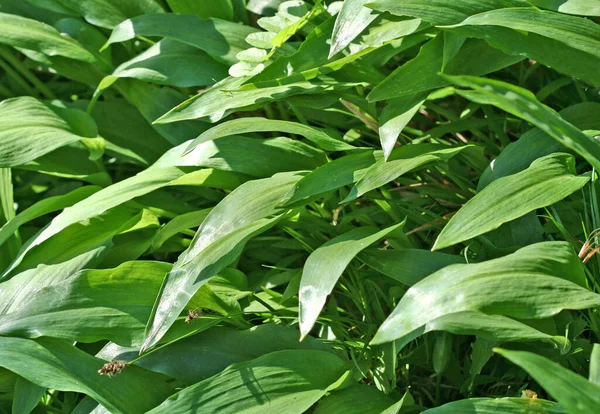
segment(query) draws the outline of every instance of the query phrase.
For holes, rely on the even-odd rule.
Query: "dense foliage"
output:
[[[288,413],[342,414],[600,413],[600,225],[598,171],[600,163],[600,0],[294,0],[0,0],[0,413]]]

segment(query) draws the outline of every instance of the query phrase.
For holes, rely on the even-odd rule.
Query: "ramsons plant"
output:
[[[596,0],[294,0],[0,0],[0,411],[19,413],[282,413],[349,414],[600,413],[600,215],[597,171],[600,167],[600,2]]]

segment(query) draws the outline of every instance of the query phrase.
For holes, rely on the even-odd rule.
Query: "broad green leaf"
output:
[[[106,187],[112,183],[111,176],[107,173],[102,164],[90,159],[91,154],[89,149],[83,145],[84,137],[80,142],[58,148],[50,152],[24,164],[14,167],[16,169],[22,170],[35,171],[52,176],[61,177],[83,181],[95,185]],[[97,149],[102,149],[100,145]]]
[[[195,47],[170,39],[163,39],[132,59],[122,64],[107,78],[102,82],[100,86],[114,82],[118,78],[134,78],[161,85],[166,85],[178,87],[187,87],[211,85],[228,76],[226,66],[216,61],[205,52]],[[196,70],[201,67],[201,71]]]
[[[509,7],[532,7],[529,2],[521,0],[481,0],[477,1],[469,0],[454,0],[450,2],[443,0],[375,0],[368,5],[375,10],[383,12],[388,12],[400,16],[408,16],[420,18],[434,25],[449,25],[458,23],[472,15],[498,9]]]
[[[174,89],[166,87],[160,88],[155,85],[133,79],[124,78],[119,80],[115,87],[141,114],[148,123],[173,146],[179,145],[206,130],[210,125],[200,121],[190,121],[167,125],[160,125],[152,124],[156,119],[175,106],[180,104],[186,99],[186,95]],[[99,81],[93,86],[96,87]]]
[[[236,55],[249,46],[245,41],[246,36],[257,31],[255,28],[217,19],[201,19],[196,15],[162,14],[149,14],[126,20],[115,27],[104,48],[115,43],[127,41],[139,36],[157,36],[176,40],[200,49],[220,62],[227,64],[237,63]]]
[[[313,327],[329,295],[347,267],[355,256],[361,251],[404,225],[403,222],[379,231],[376,227],[360,227],[338,236],[327,242],[311,253],[304,266],[299,289],[299,315],[301,339],[305,337]]]
[[[523,55],[540,62],[570,76],[576,76],[596,86],[600,85],[600,76],[594,68],[597,61],[600,56],[600,29],[597,24],[587,19],[548,11],[542,11],[535,8],[526,8],[519,7],[495,10],[471,16],[458,24],[441,27],[469,37],[478,37],[484,39],[491,45],[513,55]],[[577,64],[567,61],[577,57]],[[535,24],[530,23],[535,20]]]
[[[174,166],[202,166],[245,174],[260,178],[269,177],[279,172],[302,170],[312,170],[324,164],[327,159],[324,152],[302,142],[288,138],[282,137],[267,139],[259,139],[240,136],[231,136],[205,142],[188,152],[189,142],[172,149],[163,155],[151,168]],[[253,153],[253,158],[247,155]]]
[[[167,2],[174,13],[185,14],[195,14],[202,18],[207,18],[211,17],[226,20],[233,20],[234,10],[232,0],[218,0],[208,1],[186,0],[167,0]]]
[[[439,144],[415,144],[413,145],[405,145],[392,151],[390,156],[387,161],[383,160],[379,160],[366,171],[361,179],[357,182],[348,195],[341,203],[349,202],[361,196],[369,191],[376,189],[411,171],[430,163],[448,160],[470,146],[454,147],[450,147]]]
[[[306,204],[324,194],[355,182],[362,178],[366,172],[374,163],[382,158],[382,152],[367,151],[354,154],[348,155],[327,163],[311,172],[301,179],[290,191],[285,197],[283,201],[287,207],[302,203]]]
[[[442,70],[443,60],[444,38],[441,34],[424,44],[416,57],[398,68],[383,81],[376,86],[367,97],[371,101],[377,101],[415,94],[428,91],[446,86],[453,82],[438,75]],[[450,62],[444,67],[444,73],[453,74],[475,75],[480,76],[499,70],[522,60],[523,56],[511,56],[489,46],[485,41],[477,39],[468,39]]]
[[[52,220],[52,222],[36,235],[20,253],[11,266],[5,273],[6,275],[19,265],[23,259],[32,249],[74,224],[97,216],[108,210],[135,198],[172,184],[186,175],[185,169],[174,167],[169,168],[150,168],[137,175],[110,186],[67,208]],[[201,172],[189,173],[196,175],[197,185],[204,185],[221,187],[224,183],[226,188],[230,188],[232,182],[227,178],[235,178],[226,173],[209,169]]]
[[[128,156],[136,161],[145,165],[150,165],[172,147],[144,118],[137,109],[124,100],[113,99],[109,101],[100,101],[95,104],[91,114],[96,122],[100,135],[107,139],[107,152],[113,151],[113,146],[118,147],[118,154],[122,156]]]
[[[362,384],[356,384],[349,387],[333,392],[328,396],[322,399],[317,406],[314,414],[380,414],[386,409],[394,404],[394,400],[373,386]]]
[[[25,270],[32,269],[41,264],[59,264],[102,246],[108,246],[113,247],[112,239],[119,234],[127,231],[138,224],[142,218],[142,212],[123,206],[119,206],[85,221],[80,222],[68,227],[48,240],[32,249],[28,249],[30,242],[33,238],[29,239],[24,245],[20,253],[24,250],[28,250],[28,255],[23,258],[20,254],[3,276],[3,278],[9,277]]]
[[[7,227],[8,222],[14,221],[15,215],[14,192],[12,178],[12,171],[8,168],[0,168],[0,246],[8,240],[8,244],[0,251],[0,271],[3,271],[14,259],[17,256],[22,244],[19,235],[15,234],[16,228],[4,231],[4,237],[2,237],[4,228]]]
[[[471,311],[522,319],[538,319],[552,316],[564,309],[582,309],[599,306],[600,295],[593,293],[576,283],[585,283],[582,264],[569,244],[565,242],[546,242],[527,246],[510,255],[500,258],[476,264],[458,264],[445,267],[412,286],[402,298],[396,308],[380,327],[372,342],[383,343],[402,338],[439,317],[459,312]]]
[[[237,90],[247,78],[226,78],[225,80],[217,84],[205,92],[191,98],[168,112],[155,121],[157,124],[174,122],[192,119],[201,119],[213,122],[217,122],[235,110],[253,109],[254,105],[265,104],[269,102],[276,101],[295,95],[325,94],[340,90],[347,89],[358,85],[354,83],[350,83],[314,80],[298,82],[277,86],[243,90]]]
[[[596,0],[529,0],[529,3],[541,8],[557,11],[562,13],[587,16],[600,16],[600,1]]]
[[[71,192],[64,195],[45,198],[39,201],[35,204],[19,213],[0,228],[0,245],[4,244],[8,238],[18,230],[20,226],[46,214],[66,208],[90,196],[101,189],[95,186],[86,186],[75,189]]]
[[[429,322],[424,326],[395,342],[397,349],[401,349],[413,340],[427,333],[437,331],[447,332],[458,335],[473,335],[496,343],[530,341],[541,341],[551,344],[563,354],[567,353],[571,347],[569,340],[563,336],[555,336],[544,333],[530,326],[516,320],[500,315],[489,315],[479,312],[466,311],[447,314]]]
[[[355,147],[346,143],[334,135],[323,130],[299,123],[280,120],[271,120],[259,117],[248,117],[227,121],[213,127],[204,132],[190,143],[185,152],[188,153],[202,143],[213,140],[233,135],[242,135],[247,133],[260,132],[281,132],[301,135],[321,148],[328,151],[342,151],[355,149]]]
[[[370,0],[346,0],[343,4],[341,9],[337,16],[331,39],[331,45],[329,55],[330,58],[338,53],[348,46],[360,33],[374,21],[377,16],[372,10],[364,6]]]
[[[460,50],[466,40],[465,36],[456,35],[450,32],[443,32],[444,41],[443,56],[443,60],[441,70],[443,72],[448,64],[456,55]]]
[[[381,113],[379,132],[381,146],[383,150],[386,161],[392,152],[396,143],[398,137],[402,131],[408,124],[420,108],[425,101],[428,93],[419,93],[407,99],[401,98],[391,99]]]
[[[564,367],[546,358],[529,352],[517,351],[512,351],[501,349],[496,349],[495,351],[528,372],[547,392],[572,414],[587,414],[595,411],[600,405],[600,386],[594,384]]]
[[[479,191],[485,187],[492,181],[498,178],[517,173],[526,169],[536,159],[556,152],[568,150],[565,146],[537,127],[521,135],[518,141],[509,144],[481,175],[478,185]],[[600,104],[593,102],[585,102],[570,106],[559,113],[561,118],[583,131],[587,130],[600,129]],[[586,133],[590,139],[594,137]]]
[[[570,155],[563,153],[557,153],[535,160],[528,169],[513,175],[500,178],[493,182],[467,202],[450,220],[437,238],[432,250],[439,250],[473,238],[495,229],[536,209],[548,206],[562,200],[583,187],[589,180],[590,176],[576,176],[574,158]]]
[[[63,36],[54,28],[44,23],[12,14],[0,13],[0,44],[5,44],[14,47],[26,49],[42,53],[49,56],[60,56],[76,60],[92,63],[96,61],[95,57],[76,41],[68,37]]]
[[[139,344],[143,338],[145,322],[149,316],[164,277],[171,268],[170,263],[137,261],[125,263],[114,269],[98,270],[82,270],[66,274],[64,266],[56,265],[42,265],[31,271],[22,272],[4,283],[0,284],[0,331],[1,335],[35,338],[43,336],[62,338],[80,342],[92,342],[107,339],[123,345]]]
[[[29,414],[39,403],[46,390],[46,387],[41,387],[33,383],[22,377],[18,377],[15,387],[14,396],[12,407],[12,413],[18,413]]]
[[[425,414],[548,414],[552,413],[561,414],[567,414],[556,403],[540,399],[518,398],[499,398],[495,399],[489,398],[471,398],[448,403],[439,407],[429,409],[423,412]]]
[[[345,362],[338,357],[328,352],[313,350],[285,350],[271,353],[250,361],[234,364],[219,374],[183,390],[172,396],[155,409],[148,412],[153,414],[178,412],[183,414],[199,412],[242,413],[246,414],[270,412],[285,413],[301,413],[308,409],[326,393],[329,388],[343,376],[347,369]]]
[[[145,14],[158,13],[164,13],[159,1],[151,0],[60,0],[61,4],[77,12],[88,22],[96,26],[111,29],[126,19]]]
[[[464,258],[458,256],[426,250],[410,249],[378,250],[373,249],[366,250],[358,255],[359,259],[373,269],[390,277],[406,285],[411,286],[438,270],[451,264],[464,263]]]
[[[172,392],[172,386],[168,384],[165,377],[134,366],[128,366],[118,375],[114,377],[100,376],[97,371],[107,362],[96,358],[77,348],[67,341],[48,338],[33,340],[0,336],[0,366],[4,367],[40,386],[57,390],[79,392],[89,395],[114,413],[143,413],[153,408]]]
[[[590,356],[589,377],[589,382],[595,385],[600,386],[600,344],[597,343],[593,345],[592,351]]]
[[[156,234],[152,241],[151,251],[155,251],[161,247],[168,239],[182,231],[189,229],[198,227],[204,220],[210,211],[211,208],[204,209],[179,215],[174,218],[161,228]]]
[[[68,122],[47,106],[37,99],[30,97],[20,97],[5,100],[0,103],[0,117],[2,121],[0,125],[0,167],[8,167],[20,165],[33,160],[58,148],[81,140],[83,137],[74,132]]]
[[[289,349],[305,350],[312,349],[332,352],[331,348],[311,337],[306,338],[303,342],[299,342],[297,329],[281,325],[269,324],[264,324],[245,330],[239,330],[226,327],[215,327],[199,335],[195,335],[176,342],[147,355],[135,364],[149,370],[162,373],[190,384],[195,383],[217,374],[232,364],[250,360],[272,352]],[[129,361],[138,357],[138,348],[126,348],[110,343],[102,350],[98,356],[104,359]]]
[[[289,190],[302,176],[295,173],[281,173],[265,179],[250,181],[241,185],[226,197],[213,209],[202,223],[188,249],[179,257],[172,270],[166,277],[148,325],[142,351],[156,344],[172,324],[196,291],[219,271],[234,261],[241,253],[246,242],[253,237],[271,228],[279,219],[283,211],[276,206]]]

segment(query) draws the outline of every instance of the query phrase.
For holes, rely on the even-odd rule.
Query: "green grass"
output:
[[[332,1],[185,0],[3,0],[0,5],[0,413],[253,413],[378,414],[413,413],[588,414],[600,411],[600,215],[597,171],[600,167],[600,7],[597,1],[485,0],[358,0]]]

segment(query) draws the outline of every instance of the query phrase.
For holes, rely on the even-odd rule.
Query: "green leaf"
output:
[[[427,333],[437,331],[448,332],[457,335],[472,335],[497,343],[530,341],[541,341],[552,345],[559,350],[561,354],[566,354],[572,348],[569,340],[563,336],[554,336],[540,331],[526,324],[502,315],[489,315],[479,312],[466,311],[446,314],[431,321],[422,327],[395,342],[398,351],[415,339]]]
[[[449,25],[458,23],[472,15],[498,9],[509,7],[531,7],[531,3],[521,0],[481,0],[477,1],[469,0],[455,0],[451,2],[444,0],[404,0],[400,1],[392,0],[376,0],[369,3],[369,7],[381,12],[388,12],[400,16],[408,16],[420,18],[434,25]]]
[[[356,384],[338,391],[333,392],[319,402],[314,414],[380,414],[386,409],[395,403],[393,400],[375,387],[362,384]]]
[[[595,385],[600,386],[600,344],[594,344],[590,358],[590,368],[589,381]]]
[[[106,361],[93,357],[66,341],[48,338],[33,340],[0,336],[0,365],[14,372],[32,382],[43,387],[58,390],[79,392],[89,395],[114,413],[143,413],[153,408],[172,392],[172,388],[162,376],[134,366],[128,366],[118,375],[113,377],[101,376],[97,372]]]
[[[109,101],[100,101],[95,104],[91,114],[96,122],[100,135],[107,139],[107,152],[117,151],[121,157],[127,156],[144,165],[150,165],[172,147],[167,140],[160,135],[144,118],[135,107],[120,99],[113,99]]]
[[[566,147],[539,128],[534,128],[521,135],[518,141],[509,144],[481,175],[478,185],[479,191],[485,187],[492,181],[498,178],[517,173],[526,169],[535,159],[560,151],[567,151]],[[560,117],[581,130],[600,129],[600,104],[593,102],[584,102],[567,107],[559,113]],[[593,138],[592,134],[584,132],[589,138]]]
[[[12,405],[12,412],[16,413],[29,414],[39,403],[42,397],[46,393],[46,388],[35,384],[22,377],[18,377],[15,386],[14,397]]]
[[[331,45],[329,55],[330,58],[338,53],[348,46],[360,33],[374,21],[377,16],[372,10],[363,6],[371,0],[346,0],[343,4],[341,9],[337,16],[331,39]]]
[[[228,70],[227,66],[216,61],[205,52],[189,45],[168,38],[160,41],[132,59],[120,65],[108,78],[134,78],[161,85],[180,87],[188,87],[212,85],[228,76]],[[197,71],[198,67],[202,67],[202,71]]]
[[[450,220],[438,237],[432,249],[437,250],[457,244],[498,228],[503,224],[523,216],[531,211],[554,204],[580,189],[589,181],[589,176],[576,176],[574,158],[570,155],[562,153],[557,153],[535,160],[528,169],[513,175],[500,178],[493,182],[465,204]]]
[[[158,1],[152,0],[60,0],[60,2],[79,13],[88,22],[96,26],[111,29],[126,19],[145,14],[160,13],[164,12]]]
[[[308,409],[325,394],[329,387],[341,378],[346,371],[346,364],[338,357],[328,352],[313,350],[285,350],[271,353],[250,361],[234,364],[219,374],[185,389],[174,395],[149,413],[155,414],[160,413],[193,413],[199,410],[208,412],[233,413],[284,412],[303,412]]]
[[[149,316],[164,277],[171,269],[170,263],[137,261],[124,263],[115,269],[97,270],[84,270],[67,273],[64,265],[42,265],[32,271],[22,272],[4,283],[0,284],[0,331],[2,335],[34,338],[45,336],[67,339],[80,342],[93,342],[105,339],[124,345],[140,344],[144,334],[145,322]]]
[[[371,101],[377,101],[429,91],[446,86],[453,82],[438,75],[442,70],[443,63],[444,39],[443,35],[438,35],[421,47],[419,54],[413,59],[398,68],[383,81],[376,86],[367,97]],[[444,67],[444,73],[453,74],[476,75],[478,76],[494,72],[522,60],[523,56],[511,56],[489,46],[485,41],[476,39],[467,39],[451,61]],[[410,97],[404,99],[413,99]]]
[[[21,247],[21,241],[18,234],[14,234],[17,228],[4,230],[8,222],[14,221],[15,215],[14,192],[12,180],[12,171],[8,168],[0,168],[0,246],[8,240],[7,246],[0,251],[0,271],[3,271],[14,259],[18,254]]]
[[[257,31],[255,28],[217,19],[202,19],[197,16],[191,15],[165,14],[148,14],[132,18],[124,21],[115,27],[104,48],[112,44],[133,39],[138,36],[155,36],[168,38],[184,43],[202,50],[220,62],[231,65],[238,62],[235,55],[249,47],[245,40],[246,36]]]
[[[502,50],[506,53],[523,55],[540,62],[570,76],[576,76],[596,86],[600,85],[600,77],[595,69],[595,65],[600,55],[600,29],[597,24],[587,19],[531,8],[518,7],[495,10],[471,16],[459,24],[448,26],[443,26],[442,29],[455,31],[460,35],[485,39],[489,44]],[[576,57],[577,63],[566,61]],[[530,23],[535,20],[535,24]],[[552,51],[549,55],[550,47]]]
[[[152,168],[172,166],[200,166],[211,167],[219,170],[230,171],[250,175],[256,177],[269,177],[278,172],[315,169],[325,163],[327,159],[325,153],[318,149],[299,141],[283,137],[268,139],[258,139],[239,136],[229,136],[201,144],[190,152],[186,152],[189,146],[189,142],[172,149],[166,153],[154,164]],[[247,154],[255,154],[249,158]]]
[[[165,333],[197,290],[219,271],[234,261],[240,254],[248,240],[272,227],[281,217],[282,209],[275,207],[289,190],[302,176],[295,173],[281,173],[265,179],[250,181],[238,187],[218,204],[209,214],[203,222],[189,248],[179,257],[172,270],[165,278],[162,290],[156,302],[153,313],[147,325],[146,338],[142,347],[142,351],[156,344]]]
[[[156,251],[170,238],[182,231],[189,229],[198,227],[204,220],[210,211],[212,209],[208,208],[179,215],[175,217],[165,225],[157,232],[152,241],[151,251]]]
[[[86,186],[75,189],[71,192],[64,195],[45,198],[39,201],[35,204],[21,212],[6,223],[0,230],[0,245],[4,244],[8,238],[18,230],[20,226],[46,214],[66,208],[90,196],[102,188],[95,186]]]
[[[394,150],[387,161],[383,160],[379,160],[367,170],[361,179],[357,182],[348,195],[341,203],[346,203],[356,199],[369,191],[376,189],[411,171],[430,163],[448,160],[470,146],[454,147],[449,147],[439,144],[415,144],[411,145],[405,145]]]
[[[384,153],[385,160],[387,160],[392,152],[396,143],[398,137],[402,131],[408,124],[424,103],[428,93],[419,93],[407,99],[401,98],[391,99],[381,113],[380,122],[379,133],[381,145]]]
[[[334,286],[354,257],[365,248],[381,239],[405,224],[403,222],[380,231],[373,227],[360,227],[338,236],[327,242],[311,253],[304,266],[299,291],[299,316],[301,339],[305,337],[313,327],[326,301],[327,297],[333,290]]]
[[[582,377],[554,362],[543,357],[529,352],[517,351],[512,351],[501,349],[496,349],[495,351],[528,372],[551,396],[557,400],[559,404],[567,409],[569,413],[576,414],[585,414],[593,412],[600,406],[600,386],[593,384]]]
[[[582,264],[568,243],[564,242],[545,242],[524,247],[511,255],[477,264],[451,265],[434,273],[411,287],[391,314],[380,327],[372,342],[383,343],[402,338],[439,317],[459,312],[472,311],[523,319],[538,319],[552,316],[564,309],[583,309],[600,305],[600,296],[576,284],[585,283]]]
[[[96,62],[96,58],[76,41],[68,37],[63,36],[54,28],[44,23],[12,14],[0,13],[0,44],[5,44],[14,47],[26,49],[42,53],[49,56],[60,56],[76,60],[92,63]]]
[[[202,18],[206,18],[211,17],[226,20],[233,20],[234,11],[232,3],[232,0],[224,0],[202,1],[200,2],[196,0],[167,0],[167,2],[174,13],[185,14],[195,14]]]
[[[199,145],[205,142],[233,135],[242,135],[247,133],[260,132],[281,132],[301,135],[321,148],[328,151],[343,151],[355,149],[356,147],[346,143],[338,137],[320,129],[299,123],[280,120],[271,120],[259,117],[247,117],[224,122],[209,129],[193,140],[184,153],[189,153]]]
[[[464,258],[458,256],[437,252],[416,249],[380,250],[370,249],[363,252],[358,255],[359,259],[373,269],[390,277],[406,285],[411,286],[415,284],[434,272],[452,264],[464,263]]]
[[[23,259],[34,247],[39,245],[73,224],[95,217],[106,211],[135,198],[169,185],[173,185],[179,179],[186,175],[185,169],[174,167],[169,168],[150,168],[137,175],[110,186],[65,209],[62,213],[56,216],[49,225],[28,242],[27,246],[22,250],[11,266],[5,273],[6,275],[19,265]],[[197,185],[207,185],[221,187],[224,183],[226,188],[230,188],[231,182],[222,179],[229,174],[209,169],[189,174],[195,175]]]
[[[75,133],[67,121],[59,116],[54,111],[37,99],[30,97],[22,97],[4,100],[0,104],[0,116],[2,120],[0,124],[0,167],[8,167],[20,165],[33,160],[58,148],[81,140],[83,137]]]
[[[146,369],[165,374],[190,384],[195,383],[217,374],[232,364],[251,360],[272,352],[284,350],[320,350],[333,352],[331,348],[311,337],[306,338],[303,342],[299,342],[297,329],[281,325],[269,324],[264,324],[245,330],[239,330],[226,327],[215,327],[199,335],[194,335],[171,344],[166,347],[158,349],[139,360],[136,364]],[[97,355],[105,359],[129,361],[138,357],[138,348],[126,348],[110,343]]]
[[[354,83],[350,83],[323,81],[318,80],[298,82],[283,85],[252,89],[237,90],[247,78],[228,78],[204,92],[191,98],[168,112],[155,121],[157,124],[168,123],[192,119],[201,119],[212,122],[217,122],[235,110],[254,109],[254,105],[263,104],[284,99],[291,96],[303,94],[325,94],[340,90],[347,89],[358,85]]]
[[[562,13],[587,16],[600,16],[600,1],[596,0],[529,0],[530,3],[538,7],[557,11]]]
[[[341,157],[333,161],[327,163],[311,172],[301,179],[290,191],[283,200],[285,206],[293,206],[301,203],[305,205],[322,195],[355,182],[362,178],[371,166],[382,157],[382,153],[377,151],[366,151]]]
[[[495,399],[489,398],[471,398],[448,403],[444,405],[424,411],[423,414],[536,414],[565,413],[556,403],[540,399],[516,398],[499,398]]]

